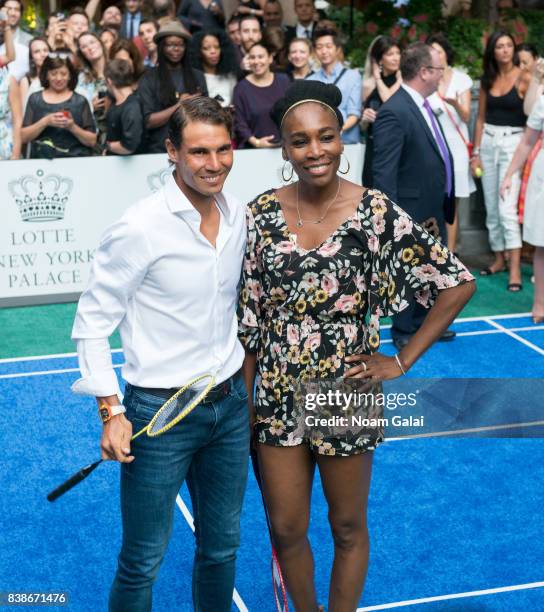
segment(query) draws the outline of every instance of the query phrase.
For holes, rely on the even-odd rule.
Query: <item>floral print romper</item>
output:
[[[317,248],[306,250],[297,245],[296,235],[290,232],[274,190],[269,190],[250,203],[247,208],[248,239],[244,261],[239,309],[239,336],[246,350],[257,353],[256,434],[258,442],[278,446],[292,446],[306,443],[319,454],[347,456],[373,450],[382,440],[381,436],[362,435],[356,439],[312,437],[305,439],[299,435],[294,407],[297,382],[318,378],[340,378],[349,366],[343,359],[348,355],[375,352],[380,346],[379,319],[403,310],[413,299],[430,308],[439,290],[472,280],[472,276],[458,259],[378,190],[366,190],[354,214],[347,219]]]

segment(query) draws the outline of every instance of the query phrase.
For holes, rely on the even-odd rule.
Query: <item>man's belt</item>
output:
[[[240,371],[212,388],[201,403],[206,404],[221,401],[229,395],[235,382],[240,375]],[[178,388],[172,388],[168,389],[160,388],[137,387],[139,386],[131,386],[137,391],[163,398],[165,401],[169,399],[180,389]]]

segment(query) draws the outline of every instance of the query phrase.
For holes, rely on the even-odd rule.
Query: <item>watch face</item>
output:
[[[100,408],[99,411],[100,416],[103,422],[105,422],[109,420],[110,416],[109,412],[107,408]]]

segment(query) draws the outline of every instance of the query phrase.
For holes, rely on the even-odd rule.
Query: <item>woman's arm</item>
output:
[[[22,116],[22,108],[20,90],[19,86],[15,78],[11,77],[10,81],[8,98],[12,115],[13,145],[13,150],[11,159],[19,159],[21,155],[21,149],[22,145],[21,138]]]
[[[4,38],[6,53],[5,55],[0,56],[0,67],[8,64],[14,61],[16,56],[12,29],[7,24],[7,22],[2,22],[5,24],[3,28]]]
[[[55,114],[51,113],[46,115],[34,123],[30,125],[21,128],[21,135],[23,143],[28,143],[36,139],[45,129],[53,124]]]
[[[82,144],[87,147],[91,148],[95,146],[97,141],[97,133],[94,131],[90,131],[81,127],[71,118],[71,122],[69,121],[66,127],[77,139]]]
[[[470,299],[476,289],[475,282],[472,281],[439,291],[436,301],[425,318],[423,323],[416,333],[411,337],[407,345],[397,354],[400,364],[397,362],[397,358],[377,353],[370,355],[353,355],[346,358],[346,362],[352,364],[351,368],[345,372],[344,376],[360,378],[376,378],[380,380],[387,380],[396,378],[406,373],[423,354],[437,341]],[[365,365],[355,365],[361,362]]]
[[[444,98],[444,101],[454,107],[461,119],[464,123],[468,124],[470,119],[471,107],[471,90],[469,89],[460,94],[454,98]]]
[[[542,75],[534,74],[531,79],[529,86],[525,94],[524,101],[524,113],[529,116],[536,102],[539,98],[544,92],[544,84],[542,80]]]
[[[177,102],[176,104],[165,109],[157,112],[152,113],[147,117],[146,122],[146,127],[149,129],[155,129],[164,126],[169,120],[179,105]]]
[[[474,145],[473,156],[470,161],[471,165],[472,173],[475,174],[476,169],[481,167],[480,154],[480,148],[483,132],[483,126],[485,121],[486,107],[486,94],[482,87],[479,94],[478,113],[475,126],[474,135]]]

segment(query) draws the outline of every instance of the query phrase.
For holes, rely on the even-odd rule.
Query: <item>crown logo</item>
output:
[[[166,167],[161,170],[151,174],[147,175],[147,182],[149,187],[152,192],[156,192],[160,190],[165,184],[167,180],[172,174],[172,167]]]
[[[44,171],[40,169],[35,176],[27,175],[8,183],[8,188],[18,208],[22,221],[29,222],[38,222],[59,220],[64,218],[65,206],[73,187],[73,180],[54,174],[44,176]]]

